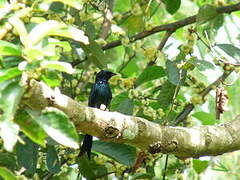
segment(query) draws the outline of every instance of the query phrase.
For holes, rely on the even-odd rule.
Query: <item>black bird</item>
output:
[[[117,74],[110,72],[106,70],[102,70],[96,74],[95,84],[92,87],[89,97],[88,102],[88,106],[91,107],[98,108],[104,110],[109,106],[112,98],[112,93],[108,83],[108,80],[113,76]],[[86,134],[84,138],[83,142],[79,156],[81,156],[87,153],[89,160],[90,158],[92,145],[92,141],[93,137],[90,135]]]

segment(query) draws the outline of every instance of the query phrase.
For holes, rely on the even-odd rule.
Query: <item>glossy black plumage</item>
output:
[[[89,97],[88,102],[88,106],[96,108],[100,108],[100,107],[102,104],[106,106],[106,108],[109,106],[112,98],[112,93],[108,83],[108,80],[113,76],[117,74],[110,72],[106,70],[101,70],[98,74],[97,72],[95,83],[92,87]],[[92,138],[94,138],[90,135],[86,134],[81,148],[80,155],[80,156],[85,154],[86,152],[87,154],[89,159],[90,159],[92,144]]]

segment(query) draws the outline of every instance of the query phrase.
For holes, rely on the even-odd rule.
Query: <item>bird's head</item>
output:
[[[105,80],[107,81],[113,76],[117,74],[111,72],[107,70],[102,70],[96,74],[96,81],[101,80]]]

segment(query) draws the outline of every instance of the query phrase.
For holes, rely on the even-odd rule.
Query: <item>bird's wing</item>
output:
[[[96,104],[97,94],[96,84],[95,83],[92,87],[88,100],[88,106],[91,107],[95,107]]]

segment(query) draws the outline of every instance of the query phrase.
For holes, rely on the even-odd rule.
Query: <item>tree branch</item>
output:
[[[127,143],[144,150],[147,150],[152,153],[161,153],[174,154],[180,158],[197,157],[206,155],[210,155],[214,156],[240,149],[240,123],[240,116],[230,123],[222,124],[224,125],[208,126],[201,126],[189,128],[179,127],[172,127],[160,126],[159,124],[137,117],[129,116],[116,112],[108,112],[82,105],[70,98],[62,94],[58,91],[53,90],[43,83],[34,80],[30,80],[29,87],[27,95],[23,102],[31,108],[35,110],[40,111],[49,106],[51,106],[59,109],[66,113],[79,131],[95,136],[103,140],[121,143]]]
[[[160,25],[155,27],[150,30],[141,32],[137,34],[130,37],[130,42],[133,42],[137,40],[142,39],[153,34],[163,31],[173,31],[173,32],[182,27],[192,24],[196,22],[196,15],[194,15],[178,21],[172,23]],[[238,3],[233,5],[227,6],[225,6],[217,8],[217,12],[220,14],[227,13],[229,13],[240,10],[240,3]],[[102,47],[103,50],[105,50],[113,48],[121,45],[121,40],[117,40],[109,43]]]
[[[104,20],[101,32],[99,37],[103,39],[105,39],[107,37],[109,30],[111,27],[111,22],[113,18],[113,14],[112,11],[114,4],[114,0],[110,0],[107,2],[107,6],[104,11]]]
[[[202,98],[206,98],[205,97],[214,87],[216,87],[222,83],[232,72],[233,71],[227,71],[229,72],[224,72],[219,78],[207,87],[205,87],[207,88],[203,90],[205,91],[203,91],[198,95],[201,96]],[[174,125],[177,125],[185,119],[191,112],[194,108],[194,105],[191,103],[185,106],[183,110],[177,117]]]

